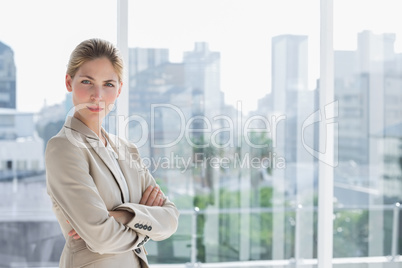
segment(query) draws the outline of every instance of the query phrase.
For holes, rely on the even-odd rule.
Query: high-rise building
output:
[[[189,106],[189,100],[185,104],[181,100],[186,91],[184,87],[184,66],[180,63],[173,63],[169,62],[169,51],[165,49],[141,48],[131,48],[129,54],[129,64],[130,68],[129,85],[130,95],[129,112],[132,119],[128,124],[129,136],[132,141],[136,142],[142,155],[148,159],[149,168],[154,175],[160,179],[166,181],[169,177],[169,171],[160,167],[157,163],[162,159],[166,159],[174,149],[173,149],[178,143],[174,142],[179,135],[183,124],[185,124],[180,116],[185,105]],[[175,182],[168,181],[172,184]]]
[[[272,92],[274,100],[274,110],[284,112],[294,112],[294,106],[287,104],[293,104],[295,96],[292,92],[306,91],[308,83],[308,57],[307,59],[308,40],[307,36],[289,35],[281,35],[272,38]]]
[[[167,90],[166,79],[164,68],[165,64],[169,64],[169,53],[168,49],[142,48],[130,48],[129,53],[129,114],[137,116],[140,120],[134,120],[128,124],[130,139],[139,140],[143,138],[148,141],[144,144],[140,144],[140,150],[146,157],[154,157],[154,156],[150,141],[151,135],[151,105],[157,103],[164,103],[166,102],[164,94]],[[147,129],[142,129],[141,122],[142,119],[146,124]],[[150,136],[148,137],[142,137],[143,134]],[[159,133],[161,129],[157,129],[156,132]],[[159,127],[161,124],[154,124]]]
[[[368,126],[369,126],[368,117],[369,106],[368,101],[369,92],[368,91],[368,73],[360,72],[358,68],[358,55],[357,51],[334,51],[334,83],[335,99],[338,100],[339,118],[337,137],[337,157],[342,167],[345,163],[352,164],[367,165],[369,153]]]
[[[224,144],[225,136],[222,132],[213,136],[214,131],[222,128],[224,122],[218,118],[222,115],[224,105],[223,94],[220,88],[220,53],[209,49],[208,43],[204,42],[196,42],[193,50],[185,52],[183,58],[185,77],[185,86],[191,93],[191,121],[188,128],[189,132],[189,138],[194,155],[194,159],[202,155],[204,160],[216,156],[217,150],[216,145]],[[196,180],[194,186],[197,191],[206,191],[214,194],[219,179],[218,173],[211,168],[207,163],[203,169],[199,170],[199,174],[193,174],[193,178]]]
[[[279,139],[273,142],[276,144],[276,151],[286,158],[287,164],[296,163],[309,162],[311,155],[305,150],[301,141],[303,132],[308,130],[303,128],[303,123],[315,110],[316,91],[308,90],[308,60],[307,56],[308,44],[307,36],[287,35],[282,35],[272,38],[272,101],[274,113],[278,116],[282,116],[283,120],[283,124],[279,123],[278,126],[276,136]],[[313,134],[306,137],[305,142],[311,147],[314,143],[314,131],[310,128],[307,129]],[[295,178],[292,171],[288,178],[294,180]],[[285,169],[290,171],[290,168]]]
[[[151,69],[165,63],[169,62],[169,50],[164,48],[129,48],[129,77],[133,78],[139,73],[148,69]]]
[[[14,54],[11,48],[0,41],[0,108],[9,108],[16,109],[16,69],[14,61]]]
[[[184,52],[183,62],[185,67],[185,85],[187,88],[191,88],[193,97],[193,116],[203,116],[208,119],[212,126],[213,127],[221,127],[221,122],[212,120],[216,116],[221,115],[224,101],[223,98],[223,94],[220,88],[220,53],[218,52],[210,51],[207,43],[203,42],[197,42],[194,47],[194,51]],[[192,128],[197,129],[205,129],[204,123],[200,120],[198,121],[194,121]],[[199,139],[200,132],[194,132],[194,139]]]
[[[274,113],[287,117],[284,121],[283,135],[276,135],[279,137],[284,137],[284,142],[277,141],[278,150],[282,152],[288,163],[297,162],[304,160],[302,155],[305,150],[301,148],[300,140],[303,122],[309,115],[315,111],[314,106],[310,104],[315,102],[315,91],[308,91],[308,41],[307,36],[287,35],[281,35],[272,38],[272,89],[273,109]]]
[[[374,34],[369,31],[364,31],[358,34],[357,51],[335,51],[335,87],[335,97],[339,102],[339,129],[337,137],[338,143],[338,150],[339,168],[335,170],[335,179],[339,182],[366,187],[378,185],[378,179],[384,175],[376,172],[386,172],[382,165],[388,165],[383,158],[387,153],[382,140],[387,138],[387,129],[395,129],[402,121],[402,93],[400,89],[402,84],[402,72],[400,68],[402,62],[401,57],[394,52],[395,34]],[[376,167],[370,171],[368,167]],[[397,138],[394,134],[391,138]]]
[[[273,150],[277,156],[285,159],[286,168],[273,168],[272,183],[274,189],[282,189],[274,192],[274,207],[283,208],[289,203],[305,207],[313,206],[314,192],[317,177],[315,165],[317,160],[310,152],[316,150],[316,142],[318,137],[316,124],[305,124],[306,120],[316,111],[317,90],[312,91],[308,89],[308,36],[288,35],[281,35],[272,38],[272,93],[273,113],[276,119],[271,123],[275,125],[273,140]],[[274,215],[273,234],[273,244],[272,255],[274,259],[283,259],[288,257],[289,253],[285,246],[283,238],[293,231],[286,227],[284,213],[279,213]],[[298,218],[298,226],[302,229],[297,229],[296,232],[306,244],[294,255],[304,258],[312,258],[314,246],[310,239],[302,239],[306,234],[300,230],[313,229],[313,212],[304,211]]]

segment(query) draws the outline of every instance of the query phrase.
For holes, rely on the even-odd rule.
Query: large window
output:
[[[147,243],[148,260],[157,267],[329,267],[331,256],[320,260],[320,252],[332,252],[334,267],[361,267],[369,262],[382,267],[398,267],[402,248],[400,207],[402,192],[402,45],[397,1],[353,1],[331,0],[235,1],[140,0],[134,1],[72,1],[61,2],[39,1],[0,2],[0,99],[0,122],[0,267],[57,267],[64,240],[52,211],[46,188],[43,154],[48,140],[60,130],[67,115],[71,115],[72,101],[65,88],[64,79],[69,53],[82,40],[94,37],[106,38],[121,47],[126,61],[125,91],[115,112],[126,111],[125,126],[117,126],[113,115],[106,120],[105,130],[118,133],[136,144],[146,165],[164,191],[181,211],[178,231],[166,241]],[[321,244],[324,229],[329,226],[333,232],[333,243]],[[321,220],[322,211],[330,212],[330,222]],[[334,191],[325,192],[321,186],[327,181]],[[327,123],[333,125],[334,131],[323,132]],[[333,207],[318,199],[333,200]],[[326,93],[333,102],[323,101]],[[333,141],[334,147],[322,149]]]

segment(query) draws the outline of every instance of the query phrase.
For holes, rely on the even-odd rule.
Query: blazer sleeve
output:
[[[134,230],[140,234],[147,236],[153,240],[158,241],[166,239],[176,232],[178,226],[178,222],[179,212],[171,201],[165,196],[165,201],[163,207],[153,206],[148,206],[139,204],[129,203],[125,203],[116,207],[116,210],[126,210],[133,213],[135,215],[131,221],[126,225]]]
[[[71,143],[67,139],[61,138],[53,138],[48,143],[45,155],[48,192],[54,202],[58,205],[66,219],[68,220],[72,227],[86,243],[89,250],[100,254],[111,253],[121,253],[135,249],[137,247],[139,236],[134,230],[118,222],[112,217],[110,217],[106,206],[102,199],[90,174],[89,163],[86,158],[89,157],[81,149]]]
[[[163,206],[149,206],[133,203],[124,203],[115,208],[115,210],[126,210],[133,213],[135,215],[131,221],[127,225],[139,234],[144,235],[155,241],[158,241],[166,239],[176,232],[178,225],[179,212],[174,203],[169,200],[165,195],[164,197],[165,200]],[[138,150],[134,148],[137,155],[138,167],[143,171],[141,172],[142,189],[145,189],[151,185],[153,186],[157,186],[157,184],[147,168],[144,164],[139,156]]]

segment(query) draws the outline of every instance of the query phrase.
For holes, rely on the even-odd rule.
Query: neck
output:
[[[80,114],[75,112],[74,117],[78,119],[82,122],[91,130],[102,140],[103,140],[103,137],[101,132],[102,126],[102,120],[97,121],[99,120],[94,121],[86,120],[80,116]]]
[[[103,138],[101,131],[102,126],[102,122],[100,122],[95,124],[94,124],[90,126],[88,126],[99,138]]]

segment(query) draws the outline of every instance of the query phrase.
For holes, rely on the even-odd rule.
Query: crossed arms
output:
[[[163,206],[164,200],[163,194],[161,190],[157,186],[153,187],[154,186],[149,186],[144,192],[139,204],[141,205],[152,206],[159,206],[159,207]],[[133,213],[126,210],[117,210],[115,211],[109,211],[109,215],[115,219],[117,221],[123,224],[123,225],[127,225],[130,221],[132,221],[135,215]],[[70,236],[74,239],[76,239],[76,240],[81,238],[77,232],[73,229],[67,234]],[[67,223],[69,223],[68,220]]]

